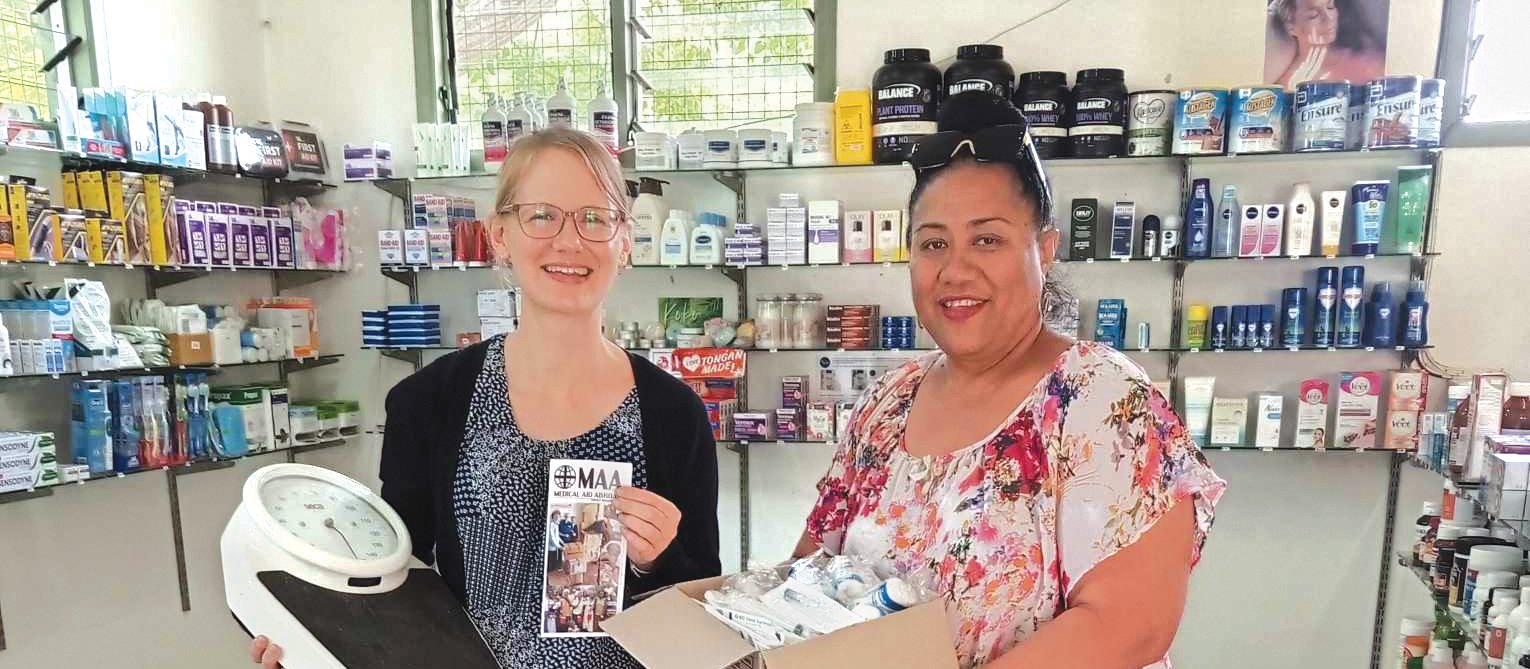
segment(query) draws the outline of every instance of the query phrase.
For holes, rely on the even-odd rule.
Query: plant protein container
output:
[[[1229,125],[1228,148],[1230,154],[1277,153],[1285,150],[1286,130],[1289,120],[1288,94],[1280,87],[1248,87],[1234,90],[1231,95],[1231,120]]]
[[[907,160],[914,144],[919,138],[937,131],[937,115],[942,79],[940,69],[931,63],[928,49],[914,48],[899,48],[884,52],[884,65],[875,72],[872,85],[873,95],[872,126],[874,163],[895,164]]]
[[[1174,155],[1214,155],[1224,153],[1229,92],[1225,89],[1187,89],[1179,92],[1176,106],[1174,148]]]
[[[1337,151],[1346,149],[1350,93],[1351,87],[1347,81],[1307,81],[1297,85],[1294,97],[1294,130],[1293,149],[1298,152]]]
[[[1365,148],[1391,148],[1416,146],[1419,127],[1420,92],[1422,87],[1422,78],[1415,75],[1400,75],[1386,77],[1372,81],[1366,86],[1364,144]]]
[[[1126,144],[1126,156],[1168,156],[1173,130],[1173,119],[1177,101],[1177,92],[1170,90],[1149,90],[1130,93],[1128,101],[1128,126]]]
[[[1418,112],[1418,127],[1416,139],[1418,148],[1434,148],[1440,147],[1444,105],[1444,79],[1422,79]]]
[[[949,67],[944,74],[944,97],[948,98],[959,93],[974,90],[986,91],[1009,101],[1014,88],[1015,76],[1012,67],[1003,60],[1003,46],[988,44],[973,44],[958,47],[956,62]]]
[[[1072,157],[1097,158],[1123,155],[1125,148],[1124,138],[1126,122],[1127,91],[1124,82],[1124,71],[1116,68],[1094,68],[1077,72],[1073,93],[1071,126],[1068,130]]]
[[[1067,85],[1065,73],[1054,71],[1034,71],[1021,74],[1018,88],[1015,95],[1014,102],[1024,116],[1038,156],[1044,159],[1067,157],[1070,147],[1068,132],[1071,97]]]

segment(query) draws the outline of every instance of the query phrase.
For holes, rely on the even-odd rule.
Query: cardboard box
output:
[[[92,217],[86,219],[86,237],[89,261],[98,263],[122,264],[127,262],[125,246],[125,229],[122,221],[113,219]]]
[[[271,397],[267,388],[260,386],[233,386],[229,387],[213,387],[210,392],[210,400],[213,408],[232,407],[239,410],[242,417],[247,452],[251,454],[273,450],[274,444],[272,428]]]
[[[1296,446],[1322,449],[1327,447],[1327,421],[1330,384],[1326,379],[1313,378],[1302,381],[1298,398],[1298,412],[1296,426]]]
[[[1254,434],[1254,445],[1263,448],[1272,448],[1280,445],[1281,427],[1283,415],[1283,395],[1276,393],[1259,393],[1255,399],[1256,412]]]
[[[271,429],[273,448],[278,449],[284,449],[293,445],[293,437],[290,424],[290,399],[289,388],[282,386],[271,386],[266,389],[269,398]]]
[[[781,385],[781,408],[800,409],[807,404],[807,380],[805,376],[783,376],[780,381]]]
[[[518,316],[516,294],[514,289],[480,289],[477,294],[477,310],[480,318],[513,318]]]
[[[399,265],[404,264],[403,233],[399,230],[378,230],[378,256],[380,264],[389,265]]]
[[[938,600],[789,646],[759,652],[738,633],[717,620],[699,605],[706,591],[719,588],[728,577],[717,577],[683,583],[663,590],[605,622],[601,627],[644,667],[668,669],[723,669],[746,667],[761,669],[820,669],[826,667],[874,667],[878,669],[955,669],[958,665],[944,604]]]
[[[1213,403],[1210,433],[1210,444],[1215,445],[1226,445],[1231,446],[1242,445],[1245,441],[1245,431],[1247,423],[1248,400],[1244,398],[1215,397]]]
[[[62,193],[63,207],[73,209],[82,209],[80,201],[76,172],[61,172]]]
[[[169,176],[150,174],[143,177],[147,244],[146,248],[126,249],[129,263],[146,262],[155,265],[174,265],[182,262],[176,243],[176,218],[174,214],[174,182]]]
[[[209,365],[213,363],[213,349],[210,334],[205,332],[197,334],[173,334],[167,335],[171,363],[177,365]]]
[[[809,441],[834,442],[836,438],[835,421],[835,409],[833,405],[825,403],[809,403],[806,408],[806,417],[805,422],[806,428],[805,439]]]
[[[1464,461],[1458,461],[1463,467],[1465,481],[1480,481],[1485,471],[1486,439],[1501,432],[1501,414],[1508,381],[1507,376],[1502,374],[1478,374],[1473,376],[1471,396],[1467,400],[1470,404],[1470,421],[1468,427],[1459,432],[1462,442],[1452,449],[1453,462],[1458,452],[1464,454]]]
[[[1421,412],[1401,409],[1390,409],[1387,415],[1386,426],[1383,433],[1383,447],[1388,449],[1412,452],[1418,450],[1421,421]]]
[[[1418,412],[1426,409],[1427,401],[1428,375],[1420,370],[1394,370],[1389,373],[1388,396],[1387,407],[1391,410],[1397,410]]]

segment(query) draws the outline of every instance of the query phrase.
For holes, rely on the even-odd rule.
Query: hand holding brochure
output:
[[[628,547],[623,531],[610,506],[618,487],[630,484],[633,469],[630,463],[554,459],[549,466],[546,530],[546,551],[542,637],[578,637],[605,636],[599,626],[601,622],[621,612],[623,601]]]

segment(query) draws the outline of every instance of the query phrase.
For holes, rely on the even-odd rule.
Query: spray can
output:
[[[1305,336],[1305,307],[1307,292],[1304,287],[1284,288],[1282,297],[1283,317],[1281,331],[1281,342],[1284,347],[1298,347],[1304,344]]]
[[[1364,298],[1363,287],[1364,267],[1356,265],[1342,267],[1340,282],[1340,298],[1337,310],[1336,346],[1342,348],[1356,348],[1362,345],[1364,313]]]
[[[1231,309],[1231,330],[1228,349],[1242,349],[1247,347],[1247,331],[1248,311],[1246,305],[1234,305]]]
[[[1423,280],[1414,280],[1410,282],[1403,306],[1403,319],[1401,344],[1410,347],[1421,347],[1427,345],[1428,340],[1427,321],[1429,307],[1425,294],[1425,286]]]
[[[1335,346],[1335,335],[1339,282],[1339,268],[1335,267],[1318,267],[1312,318],[1313,342],[1314,346],[1329,347]]]
[[[1375,284],[1371,296],[1371,301],[1367,308],[1369,315],[1367,333],[1368,345],[1376,347],[1390,347],[1396,344],[1396,308],[1389,282],[1382,281]]]
[[[1228,348],[1230,343],[1230,319],[1229,306],[1217,306],[1212,309],[1210,328],[1210,342],[1211,348],[1220,350]]]
[[[1213,202],[1210,195],[1210,179],[1201,178],[1194,180],[1186,214],[1186,236],[1184,258],[1203,258],[1210,257],[1212,233],[1212,219],[1215,215]]]
[[[1276,304],[1264,304],[1259,307],[1260,314],[1259,325],[1256,337],[1257,341],[1253,346],[1264,349],[1273,348],[1275,340]]]

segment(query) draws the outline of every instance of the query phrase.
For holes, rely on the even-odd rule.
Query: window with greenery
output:
[[[460,120],[478,119],[491,96],[511,100],[524,92],[544,101],[555,92],[559,77],[564,77],[581,108],[596,95],[602,84],[611,90],[611,26],[608,0],[455,0],[452,4],[452,27]]]
[[[0,0],[0,102],[31,104],[44,118],[52,118],[50,100],[54,86],[53,75],[41,71],[41,67],[59,46],[58,39],[62,34],[62,27],[53,23],[61,18],[55,10],[37,16],[31,12],[37,4],[36,0]]]

